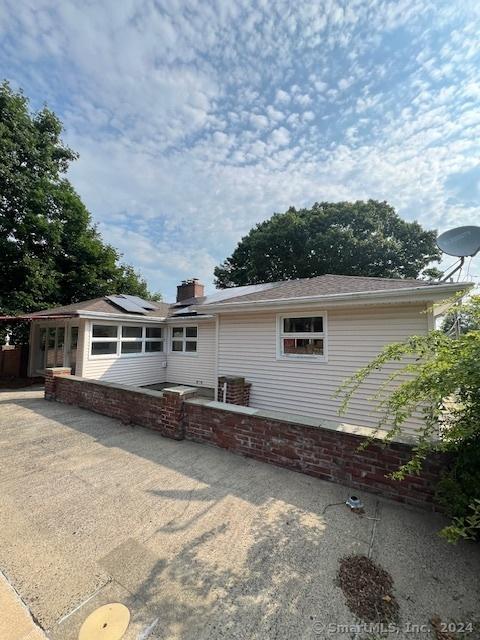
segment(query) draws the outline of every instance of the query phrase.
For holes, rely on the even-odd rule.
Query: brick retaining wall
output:
[[[398,501],[418,506],[433,508],[434,487],[447,460],[442,456],[430,457],[426,462],[421,476],[410,476],[401,482],[384,477],[410,459],[411,445],[399,443],[372,443],[364,450],[358,452],[358,448],[365,440],[365,436],[314,426],[303,425],[262,416],[260,412],[251,415],[237,410],[226,410],[187,400],[185,404],[185,437],[190,440],[212,444],[255,459],[355,488],[379,494]]]
[[[179,440],[186,439],[218,446],[233,452],[320,478],[381,495],[402,502],[423,507],[433,508],[434,487],[446,463],[445,457],[431,456],[426,462],[421,476],[410,476],[400,483],[384,477],[410,458],[411,445],[401,443],[373,443],[360,452],[358,448],[367,436],[348,432],[349,425],[342,425],[343,431],[319,424],[303,424],[301,417],[275,416],[275,412],[264,412],[246,407],[194,398],[195,390],[183,387],[177,387],[160,392],[85,379],[69,375],[69,369],[47,369],[45,384],[45,397],[89,409],[125,422],[138,424],[158,431],[161,435]]]
[[[184,399],[192,395],[192,391],[181,389],[172,389],[161,392],[96,381],[69,375],[70,370],[62,368],[46,369],[45,382],[45,398],[85,408],[120,420],[125,423],[137,424],[158,431],[164,436],[179,440],[184,439],[184,422],[183,417]]]

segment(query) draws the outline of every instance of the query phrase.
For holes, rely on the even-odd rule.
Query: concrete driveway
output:
[[[436,613],[445,621],[478,623],[480,562],[477,545],[448,546],[435,534],[443,522],[442,518],[363,494],[367,514],[358,517],[343,504],[349,489],[198,444],[166,440],[155,433],[77,408],[44,401],[40,390],[0,392],[0,568],[51,640],[77,638],[81,622],[102,603],[124,602],[132,616],[126,639],[255,639],[352,638],[352,633],[321,626],[356,624],[335,581],[339,558],[349,553],[368,554],[392,574],[401,614],[401,624],[425,624]],[[404,629],[396,637],[417,637]]]

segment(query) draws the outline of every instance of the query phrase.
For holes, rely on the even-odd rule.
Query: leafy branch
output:
[[[395,368],[381,385],[373,398],[376,408],[381,414],[377,429],[365,446],[374,438],[380,428],[387,428],[388,434],[384,440],[390,440],[401,434],[406,422],[411,418],[420,415],[423,419],[417,431],[411,459],[390,475],[393,479],[402,480],[407,475],[420,473],[424,460],[431,451],[447,451],[464,455],[479,446],[480,438],[480,330],[472,329],[455,337],[439,330],[433,330],[422,336],[413,336],[404,342],[387,345],[380,354],[344,382],[337,391],[336,396],[341,398],[340,413],[345,413],[353,396],[371,375],[393,364]],[[468,327],[480,325],[480,296],[472,296],[468,301],[456,307],[455,312],[468,319]],[[459,523],[464,522],[469,531],[478,524],[478,505],[472,501],[467,506],[475,512],[468,520],[461,520],[468,515],[457,515],[450,531],[450,539],[454,530],[460,535]],[[465,478],[465,468],[462,472]]]

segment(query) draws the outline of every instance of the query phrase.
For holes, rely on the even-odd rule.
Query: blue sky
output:
[[[103,234],[145,276],[151,288],[172,299],[177,281],[195,275],[212,287],[213,267],[230,254],[239,240],[255,223],[291,206],[301,207],[320,200],[386,199],[405,217],[441,231],[462,224],[479,224],[480,184],[480,15],[477,3],[466,1],[382,0],[274,1],[101,1],[0,0],[0,74],[27,93],[35,109],[45,102],[64,120],[66,142],[80,154],[69,175]],[[479,258],[471,264],[470,275],[480,274]]]

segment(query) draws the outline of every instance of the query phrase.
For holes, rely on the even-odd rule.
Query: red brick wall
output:
[[[45,397],[85,408],[116,418],[126,423],[135,423],[158,431],[161,435],[179,440],[186,439],[210,444],[247,456],[323,479],[337,482],[349,487],[376,493],[395,500],[423,507],[433,508],[434,487],[446,462],[445,458],[432,456],[426,462],[421,476],[412,476],[401,482],[393,481],[384,477],[410,458],[410,449],[408,445],[394,443],[369,445],[365,450],[357,451],[364,437],[341,432],[246,414],[236,410],[212,407],[200,402],[184,402],[190,392],[172,391],[156,392],[91,381],[68,375],[68,369],[46,370]]]
[[[118,419],[127,424],[133,423],[159,431],[163,436],[175,439],[183,439],[183,400],[180,396],[166,392],[162,393],[148,390],[138,390],[117,385],[104,384],[71,376],[54,376],[54,389],[46,376],[45,394],[46,398],[81,407]]]
[[[384,476],[397,469],[398,465],[409,460],[410,449],[408,445],[392,443],[387,445],[373,444],[363,451],[358,451],[359,445],[364,441],[364,437],[325,429],[300,425],[222,410],[186,402],[185,407],[185,437],[191,440],[212,444],[249,457],[297,471],[326,480],[334,481],[347,486],[379,494],[398,501],[424,507],[433,507],[434,486],[445,462],[441,457],[427,460],[422,476],[412,476],[401,482],[390,480]]]
[[[236,377],[222,376],[218,378],[218,400],[227,402],[225,403],[245,406],[249,406],[251,383],[245,381],[244,377]]]

